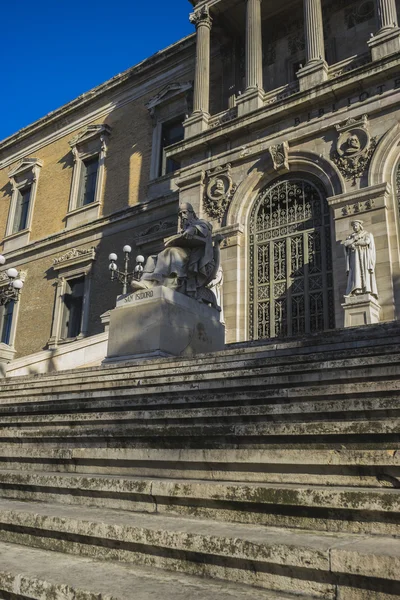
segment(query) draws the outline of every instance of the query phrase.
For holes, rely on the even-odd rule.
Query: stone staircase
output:
[[[6,380],[0,388],[0,599],[169,600],[251,599],[256,600],[393,600],[400,595],[400,327],[394,323],[283,341],[233,345],[223,352],[190,359],[162,359]]]

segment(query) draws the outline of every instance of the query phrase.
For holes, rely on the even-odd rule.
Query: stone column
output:
[[[398,20],[397,13],[396,4],[395,0],[377,0],[377,7],[380,30],[378,31],[383,31],[389,29],[398,28]]]
[[[305,26],[306,52],[307,64],[314,62],[319,62],[325,60],[325,54],[323,28],[321,0],[304,0],[304,14]]]
[[[305,31],[306,53],[306,65],[298,72],[298,76],[300,83],[300,90],[308,89],[327,80],[328,76],[328,68],[325,58],[322,10],[321,4],[321,0],[304,0],[304,17]]]
[[[246,90],[263,89],[262,53],[262,40],[261,17],[261,0],[247,0],[246,19]]]
[[[372,60],[377,60],[400,51],[400,30],[398,24],[398,20],[396,4],[396,0],[376,0],[376,6],[378,15],[379,29],[376,35],[371,38],[368,43],[371,50]]]
[[[207,6],[194,12],[190,16],[190,20],[196,27],[197,32],[196,53],[195,79],[194,86],[193,111],[192,115],[185,122],[185,138],[196,134],[207,129],[209,117],[210,91],[210,50],[212,19],[210,15]]]
[[[238,112],[239,116],[245,114],[263,106],[263,76],[262,53],[262,41],[261,0],[247,0],[246,7],[246,48],[245,52],[246,58],[246,71],[245,75],[246,85],[246,89],[244,93],[238,100]]]

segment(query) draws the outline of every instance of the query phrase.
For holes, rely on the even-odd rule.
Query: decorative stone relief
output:
[[[283,143],[271,146],[268,150],[268,152],[272,161],[273,168],[278,172],[283,171],[289,171],[289,145],[287,141],[283,142]]]
[[[375,12],[374,0],[366,0],[353,5],[345,9],[345,23],[348,29],[355,27],[355,26],[374,18]]]
[[[365,114],[361,119],[350,119],[343,123],[336,126],[338,137],[334,153],[333,160],[347,180],[353,180],[353,184],[361,177],[366,170],[376,147],[376,138],[371,138],[369,131],[368,118]]]
[[[345,216],[355,215],[365,211],[373,209],[375,206],[375,201],[372,199],[368,199],[368,200],[356,202],[356,203],[343,207],[342,211],[342,215]]]
[[[138,236],[140,238],[150,235],[165,231],[172,228],[176,228],[177,226],[177,222],[171,221],[164,221],[160,220],[158,223],[154,224],[140,232]]]
[[[206,213],[210,218],[221,222],[237,188],[237,185],[233,183],[231,175],[231,165],[227,164],[225,167],[217,167],[216,169],[207,172],[207,177],[204,200],[204,208]]]
[[[188,16],[191,23],[195,25],[197,27],[201,22],[205,22],[211,26],[212,20],[209,10],[208,6],[206,5],[196,10]]]
[[[305,37],[303,33],[298,33],[291,35],[288,39],[289,50],[291,55],[294,55],[305,50]],[[301,28],[298,30],[301,32]]]
[[[63,255],[57,258],[53,259],[53,266],[57,266],[63,265],[64,262],[69,264],[73,262],[80,262],[82,259],[87,260],[94,260],[96,248],[92,247],[87,249],[79,249],[73,248],[69,250]]]

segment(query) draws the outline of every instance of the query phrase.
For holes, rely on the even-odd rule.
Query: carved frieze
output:
[[[376,146],[376,138],[371,138],[369,131],[368,117],[365,115],[360,119],[349,119],[344,123],[337,125],[336,128],[338,135],[333,155],[333,160],[347,180],[353,180],[353,184],[364,174],[369,164]]]
[[[366,211],[371,210],[375,207],[375,201],[372,199],[366,199],[368,200],[359,201],[353,204],[342,207],[342,215],[345,216],[357,215],[358,214]]]
[[[233,182],[231,175],[231,165],[228,164],[224,167],[217,167],[216,169],[207,172],[207,178],[205,187],[204,208],[207,215],[212,219],[216,220],[221,223],[237,187]]]
[[[70,265],[75,263],[79,263],[83,261],[91,261],[95,259],[95,255],[96,249],[93,247],[85,249],[79,249],[73,248],[69,250],[61,256],[53,259],[53,267],[59,269],[66,265]]]

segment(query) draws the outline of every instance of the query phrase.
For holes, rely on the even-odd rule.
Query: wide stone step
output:
[[[273,483],[293,483],[315,485],[366,487],[395,487],[400,480],[400,451],[386,447],[382,450],[354,450],[342,446],[337,449],[299,449],[291,450],[286,448],[255,450],[238,449],[104,448],[67,448],[63,445],[58,448],[27,444],[0,445],[0,468],[10,470],[90,474],[120,475],[180,479],[195,479]]]
[[[36,473],[8,471],[0,471],[0,497],[10,499],[51,502],[162,514],[174,514],[211,519],[219,521],[308,529],[323,531],[400,535],[400,489],[354,488],[283,484],[240,483],[219,481],[153,479],[90,474],[84,475],[74,475],[54,473]]]
[[[394,396],[386,398],[376,398],[320,401],[306,402],[277,403],[275,398],[273,403],[268,404],[268,398],[253,406],[236,406],[192,408],[178,408],[173,406],[167,410],[141,410],[138,406],[135,410],[115,412],[108,408],[98,412],[71,412],[65,407],[65,412],[48,412],[44,414],[19,414],[15,412],[11,417],[0,413],[0,429],[10,427],[41,427],[41,428],[71,425],[98,425],[115,424],[119,422],[126,424],[149,423],[156,424],[221,422],[221,423],[273,421],[281,421],[301,418],[306,420],[339,419],[346,415],[346,419],[400,416],[400,396]]]
[[[395,486],[395,479],[400,479],[400,452],[395,450],[355,450],[343,448],[327,450],[281,449],[247,450],[213,449],[101,448],[48,448],[29,444],[8,446],[3,444],[0,449],[0,469],[110,474],[196,479],[213,479],[235,481],[259,481],[269,483],[300,483],[375,487],[379,483],[383,486]]]
[[[0,543],[0,597],[10,597],[14,600],[47,600],[51,599],[86,600],[151,600],[159,599],[170,600],[235,600],[296,600],[297,596],[277,593],[222,581],[213,580],[155,569],[113,562],[101,562],[86,558],[6,543]],[[301,600],[313,600],[308,595]]]
[[[129,361],[121,363],[83,369],[64,371],[56,374],[58,381],[82,378],[100,377],[112,373],[117,376],[123,373],[127,375],[141,371],[154,371],[159,372],[164,369],[179,368],[200,368],[206,364],[209,371],[211,365],[215,365],[217,369],[224,363],[229,364],[237,361],[239,356],[241,361],[251,361],[286,358],[293,362],[308,360],[314,354],[316,360],[322,360],[331,353],[338,356],[343,353],[343,358],[347,357],[352,353],[356,355],[384,353],[392,354],[400,350],[400,336],[398,323],[394,322],[350,330],[346,329],[325,332],[323,338],[318,334],[284,340],[262,340],[229,345],[225,351],[202,355],[196,359],[186,358],[171,358]],[[27,381],[33,384],[45,385],[47,381],[54,384],[54,373],[48,373],[29,376],[13,377],[2,384],[11,386],[26,385]]]
[[[77,370],[68,373],[64,372],[57,373],[56,378],[42,375],[22,378],[16,382],[14,378],[3,381],[0,387],[0,395],[6,395],[11,392],[24,391],[29,380],[29,388],[32,394],[38,391],[46,390],[61,391],[66,387],[70,389],[86,385],[111,382],[125,386],[139,381],[157,379],[164,377],[174,377],[180,379],[192,374],[194,368],[199,377],[203,376],[208,377],[212,376],[226,377],[228,373],[234,372],[237,376],[250,370],[262,373],[267,365],[270,374],[285,373],[289,367],[291,371],[299,373],[313,371],[317,368],[329,370],[336,368],[354,368],[370,365],[374,367],[390,364],[398,364],[400,360],[400,344],[393,347],[378,348],[376,347],[358,348],[353,352],[354,356],[342,352],[305,355],[290,354],[286,356],[265,356],[245,360],[240,356],[227,362],[206,356],[196,362],[182,363],[179,358],[172,362],[169,358],[165,363],[150,361],[112,369],[106,368],[95,368],[87,371]]]
[[[337,598],[341,586],[356,593],[353,597],[367,599],[366,593],[370,590],[384,594],[376,598],[400,594],[398,575],[400,568],[400,539],[387,537],[336,533],[324,533],[229,523],[162,515],[148,515],[102,509],[0,500],[0,538],[2,542],[14,543],[109,561],[115,560],[243,583],[276,591],[310,595],[328,600]]]
[[[368,380],[396,378],[400,377],[400,355],[388,357],[377,357],[373,359],[352,359],[323,364],[315,363],[304,365],[291,364],[280,367],[271,366],[238,368],[234,370],[234,378],[231,370],[227,370],[215,372],[207,370],[203,372],[199,368],[193,369],[183,374],[175,374],[169,371],[165,374],[154,373],[150,378],[144,373],[133,378],[123,377],[119,379],[113,376],[100,378],[94,381],[83,378],[79,383],[60,385],[53,379],[52,383],[48,386],[32,383],[18,388],[6,385],[0,389],[0,403],[3,398],[8,399],[12,395],[18,394],[19,400],[36,395],[61,393],[67,389],[74,392],[79,391],[101,389],[114,389],[139,388],[150,393],[156,386],[158,393],[162,387],[166,391],[182,391],[195,384],[196,389],[213,388],[222,386],[229,388],[262,386],[266,387],[286,385],[302,385],[323,381],[364,381],[368,376]]]
[[[19,413],[30,411],[29,406],[34,406],[33,411],[44,412],[61,409],[79,412],[88,408],[101,407],[118,407],[138,405],[149,407],[176,406],[182,407],[186,405],[203,406],[207,403],[214,406],[250,403],[263,398],[275,399],[283,398],[303,400],[326,396],[339,398],[360,397],[387,396],[400,391],[400,380],[398,375],[370,377],[367,368],[363,382],[358,377],[350,382],[342,371],[331,380],[316,371],[311,379],[304,378],[301,382],[294,377],[292,382],[290,376],[280,377],[281,383],[275,379],[268,381],[264,378],[228,379],[222,383],[217,381],[200,382],[181,385],[175,384],[171,387],[162,385],[149,387],[139,386],[120,389],[109,387],[72,392],[64,394],[46,394],[36,396],[23,395],[11,395],[0,399],[0,412],[8,414],[12,411]]]
[[[256,423],[241,423],[227,424],[211,423],[187,425],[178,423],[155,425],[145,423],[133,425],[127,424],[96,424],[46,428],[8,427],[0,432],[0,442],[5,443],[16,443],[22,440],[31,442],[35,440],[45,443],[60,440],[64,444],[73,443],[82,438],[88,442],[98,440],[107,441],[111,440],[130,441],[136,443],[140,440],[154,443],[154,439],[161,445],[171,442],[190,447],[191,442],[197,444],[213,440],[221,444],[225,441],[232,443],[240,443],[244,447],[248,444],[268,444],[279,438],[306,438],[303,442],[311,438],[315,442],[337,437],[372,441],[374,437],[391,443],[391,448],[399,448],[400,418],[360,420],[305,421],[279,421]]]

